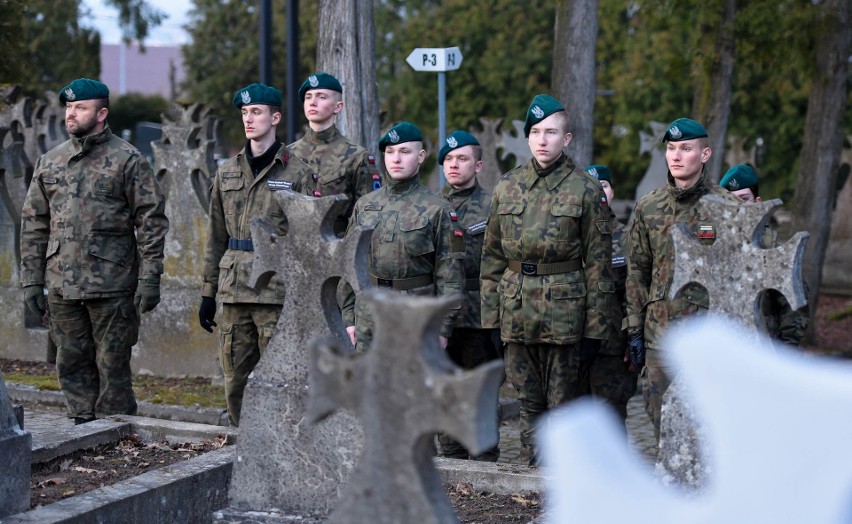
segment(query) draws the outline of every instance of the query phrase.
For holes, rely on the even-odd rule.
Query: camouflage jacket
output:
[[[225,161],[218,169],[212,185],[208,215],[207,234],[202,275],[203,279],[202,296],[217,297],[223,303],[283,304],[285,288],[282,275],[276,274],[265,288],[255,289],[248,285],[254,257],[253,250],[229,248],[229,239],[251,240],[250,223],[255,217],[266,217],[276,226],[279,234],[284,235],[287,231],[287,220],[274,194],[281,189],[303,193],[303,180],[310,177],[310,168],[281,145],[272,162],[254,177],[246,155],[245,146],[236,156]]]
[[[627,309],[622,328],[628,330],[643,328],[646,347],[658,350],[662,335],[669,322],[685,316],[705,312],[709,305],[708,290],[697,284],[687,284],[673,301],[668,296],[674,273],[674,250],[671,233],[674,226],[679,223],[685,223],[695,236],[704,244],[711,244],[715,241],[716,219],[708,215],[698,200],[706,194],[715,194],[734,202],[740,202],[725,189],[708,181],[705,174],[690,188],[683,189],[675,187],[673,178],[668,174],[668,184],[644,196],[637,202],[628,227],[627,281],[626,285]]]
[[[604,193],[598,181],[576,167],[564,154],[552,167],[539,173],[534,159],[504,175],[494,190],[484,244],[481,266],[482,324],[484,328],[500,327],[502,341],[529,344],[574,344],[584,337],[602,340],[609,339],[609,313],[614,294],[611,265],[612,243]],[[538,264],[564,263],[577,269],[551,274],[524,274],[509,267],[516,262]]]
[[[609,340],[602,345],[601,354],[620,355],[626,355],[627,347],[626,333],[620,328],[625,315],[626,304],[625,287],[627,270],[626,259],[626,227],[618,221],[611,209],[609,209],[610,218],[609,222],[612,233],[612,265],[615,288],[615,299],[611,304],[612,311],[609,316],[611,330]]]
[[[376,160],[366,149],[348,139],[338,131],[337,126],[333,125],[329,128],[317,133],[308,127],[305,136],[288,146],[289,150],[312,168],[313,172],[305,181],[304,194],[319,196],[326,196],[336,194],[345,194],[349,199],[349,204],[344,213],[336,218],[334,230],[338,233],[344,233],[355,203],[360,197],[381,187],[381,179],[376,166]]]
[[[432,277],[432,283],[400,292],[414,295],[437,296],[461,295],[463,286],[462,262],[464,257],[464,245],[451,218],[448,203],[421,184],[418,175],[404,181],[395,181],[389,178],[385,186],[359,199],[350,220],[347,232],[360,225],[374,228],[371,240],[369,272],[373,277],[380,279],[406,279],[427,275]],[[350,326],[355,324],[355,298],[351,290],[341,308],[345,325]],[[457,307],[454,312],[446,318],[442,325],[441,334],[446,337],[450,336],[458,311]]]
[[[454,210],[458,226],[463,230],[465,245],[465,256],[463,264],[464,282],[464,291],[461,309],[455,327],[476,328],[481,328],[480,277],[480,265],[483,241],[491,200],[491,194],[481,187],[477,181],[474,187],[458,190],[454,189],[451,185],[445,184],[442,190],[442,196],[449,201],[451,206]]]
[[[158,183],[147,161],[136,148],[116,136],[106,127],[101,133],[81,138],[73,137],[40,157],[37,161],[21,214],[21,282],[23,286],[44,285],[50,293],[74,300],[129,295],[135,292],[138,278],[162,275],[164,246],[169,223],[164,213],[165,201]]]

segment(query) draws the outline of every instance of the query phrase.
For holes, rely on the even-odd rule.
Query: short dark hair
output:
[[[96,111],[98,111],[103,108],[105,108],[109,109],[110,105],[108,96],[107,98],[103,98],[95,99],[96,107]]]

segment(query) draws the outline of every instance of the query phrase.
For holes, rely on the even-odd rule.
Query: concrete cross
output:
[[[356,412],[365,430],[365,450],[340,502],[328,522],[413,523],[437,523],[458,522],[432,460],[434,433],[443,431],[458,439],[476,456],[497,444],[498,422],[494,410],[503,371],[501,361],[490,362],[466,373],[449,360],[439,343],[440,324],[453,302],[452,298],[413,297],[385,290],[371,289],[360,296],[372,310],[376,323],[374,344],[366,353],[344,357],[334,344],[315,342],[311,374],[310,419],[318,420],[340,408]]]
[[[669,293],[670,300],[688,283],[693,282],[701,285],[709,291],[710,313],[723,313],[753,328],[764,325],[759,306],[760,294],[769,289],[776,289],[784,295],[793,311],[805,305],[806,299],[801,276],[802,260],[808,234],[799,231],[787,242],[775,248],[765,249],[760,246],[760,240],[773,210],[781,206],[780,199],[745,205],[732,204],[712,194],[699,200],[709,215],[714,217],[716,239],[712,245],[702,245],[683,223],[672,230],[676,263],[672,284]]]
[[[343,239],[335,238],[332,222],[346,204],[346,197],[339,194],[318,199],[282,190],[275,195],[288,219],[288,234],[282,237],[263,219],[255,218],[251,225],[255,254],[251,285],[265,285],[275,272],[285,277],[286,297],[275,333],[247,385],[244,396],[230,498],[232,507],[255,510],[274,508],[303,516],[324,516],[336,505],[342,489],[359,455],[362,444],[362,432],[355,418],[347,414],[338,414],[317,425],[309,425],[304,421],[308,395],[309,347],[314,337],[335,335],[343,341],[346,335],[335,297],[337,278],[346,279],[357,292],[368,283],[367,262],[371,230],[359,228]]]

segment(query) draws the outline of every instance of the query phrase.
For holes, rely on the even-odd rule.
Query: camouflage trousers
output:
[[[673,375],[673,369],[664,363],[658,350],[649,349],[646,353],[646,365],[640,376],[642,381],[643,397],[645,409],[654,427],[654,433],[657,444],[659,446],[663,397],[671,383]]]
[[[597,354],[590,361],[581,363],[579,372],[581,383],[581,388],[584,394],[588,394],[606,401],[617,413],[622,421],[626,421],[627,413],[627,403],[637,390],[638,373],[629,371],[629,363],[625,363],[623,355]]]
[[[453,362],[460,367],[467,370],[472,369],[483,363],[502,358],[502,344],[499,338],[499,329],[455,328],[450,338],[446,349],[448,355]],[[495,462],[499,459],[499,434],[497,445],[478,456],[471,456],[465,447],[447,434],[438,433],[439,456],[450,458]],[[495,413],[499,418],[499,402]]]
[[[528,455],[530,465],[538,465],[541,459],[533,433],[537,428],[540,417],[547,411],[582,395],[583,391],[579,373],[580,365],[579,344],[565,345],[507,343],[505,350],[505,365],[507,378],[517,391],[520,404],[520,439],[523,449]]]
[[[271,340],[282,309],[282,305],[256,304],[226,304],[222,308],[223,312],[219,336],[219,355],[224,377],[227,407],[230,425],[235,426],[239,425],[243,395],[248,378]]]
[[[133,295],[126,296],[81,300],[66,300],[54,295],[49,295],[48,300],[50,328],[50,335],[57,347],[56,368],[60,385],[66,400],[69,418],[94,419],[97,414],[136,414],[137,405],[132,386],[130,361],[132,346],[138,341],[139,317],[133,303]]]

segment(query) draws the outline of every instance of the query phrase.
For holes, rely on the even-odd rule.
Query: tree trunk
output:
[[[706,20],[700,26],[698,49],[704,59],[695,61],[698,70],[694,71],[696,79],[692,109],[694,117],[707,128],[712,155],[706,166],[708,175],[712,181],[716,182],[720,180],[724,163],[728,124],[731,104],[732,86],[732,77],[735,59],[735,39],[734,34],[737,5],[736,0],[722,0],[718,19]]]
[[[334,75],[344,87],[344,107],[337,119],[337,125],[341,132],[357,143],[361,144],[376,155],[379,136],[379,100],[378,102],[373,13],[373,3],[355,0],[318,0],[317,69]]]
[[[820,13],[813,55],[814,68],[804,129],[804,134],[796,189],[793,204],[794,230],[805,230],[811,234],[805,254],[803,274],[810,288],[809,299],[812,320],[822,277],[822,267],[830,231],[832,207],[844,138],[843,118],[845,114],[848,91],[848,59],[850,52],[850,0],[824,0],[818,8]]]
[[[596,94],[595,49],[598,27],[597,16],[598,0],[563,0],[558,3],[556,10],[552,84],[554,95],[566,108],[569,116],[569,129],[573,134],[573,139],[566,150],[578,166],[582,168],[592,163],[594,139],[593,132],[594,107]]]

